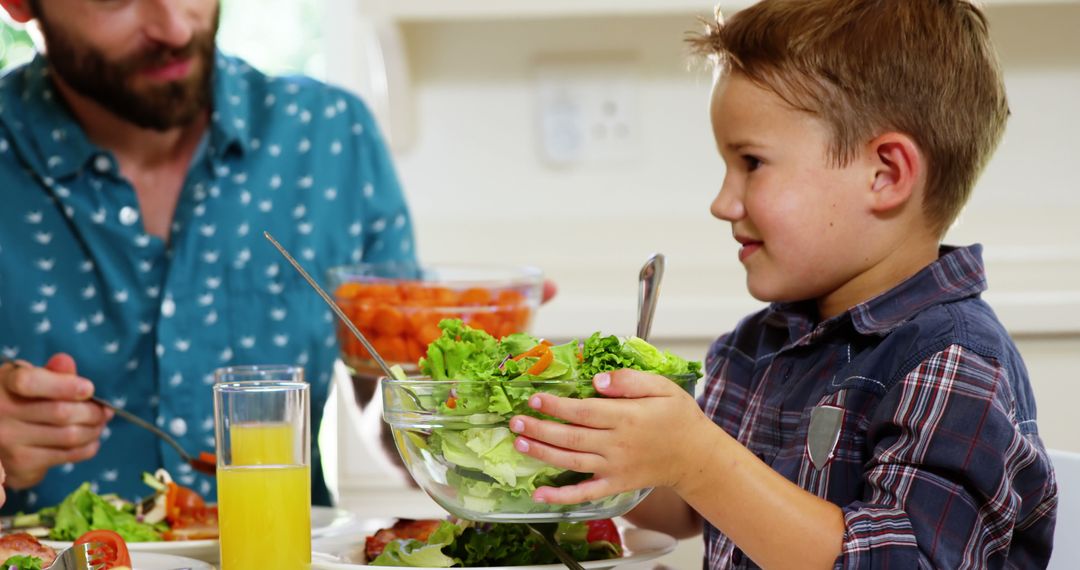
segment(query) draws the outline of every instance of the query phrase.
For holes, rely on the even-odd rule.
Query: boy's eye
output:
[[[761,161],[757,157],[750,155],[743,155],[742,158],[745,164],[747,172],[753,172],[761,165]]]

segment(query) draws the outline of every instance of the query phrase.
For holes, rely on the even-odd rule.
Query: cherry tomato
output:
[[[601,520],[592,520],[586,521],[588,526],[587,542],[591,543],[603,541],[609,542],[621,547],[622,543],[617,527],[611,519],[605,519]]]

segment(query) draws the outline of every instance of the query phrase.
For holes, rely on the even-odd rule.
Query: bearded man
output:
[[[316,442],[336,351],[332,315],[261,236],[268,230],[318,277],[341,263],[415,260],[410,217],[388,153],[370,112],[357,97],[307,78],[272,78],[215,49],[218,0],[0,0],[13,21],[35,25],[41,32],[38,57],[0,79],[0,356],[0,462],[6,467],[7,513],[55,505],[86,480],[99,492],[131,498],[147,493],[139,474],[163,467],[213,501],[214,479],[193,472],[174,451],[146,431],[118,419],[88,398],[99,396],[166,429],[190,452],[214,449],[211,385],[215,367],[247,364],[301,364],[312,387],[312,443]],[[314,504],[330,504],[317,447],[311,451]]]

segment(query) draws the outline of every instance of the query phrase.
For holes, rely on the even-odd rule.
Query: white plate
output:
[[[622,530],[624,549],[624,557],[616,559],[582,562],[584,568],[594,570],[611,569],[618,565],[647,561],[663,556],[673,551],[677,545],[677,540],[669,535],[655,531],[636,528],[627,528]],[[387,567],[366,565],[348,561],[349,552],[358,548],[362,553],[362,539],[349,549],[331,553],[317,552],[313,553],[312,570],[373,570]],[[538,565],[503,567],[476,567],[476,570],[551,570],[566,569],[564,564],[549,564],[547,565]],[[438,570],[425,568],[412,569],[415,570]]]
[[[174,570],[184,568],[192,570],[213,570],[213,567],[205,562],[185,557],[171,555],[140,552],[131,553],[133,570]]]
[[[127,542],[129,552],[159,553],[188,557],[210,562],[217,562],[219,555],[219,541],[215,539],[204,539],[200,540],[147,542]],[[312,524],[312,537],[316,538],[332,534],[341,529],[350,525],[355,518],[353,514],[343,510],[330,507],[313,506],[311,512]],[[41,541],[46,545],[58,550],[71,546],[72,542],[50,541]]]
[[[168,555],[188,557],[210,562],[216,562],[219,557],[218,539],[204,539],[202,540],[145,542],[127,542],[127,546],[132,555],[139,554]],[[71,542],[54,541],[42,540],[42,544],[58,550],[71,546]]]
[[[313,538],[317,538],[333,534],[342,529],[351,525],[356,519],[356,515],[347,511],[331,507],[315,506],[311,506],[311,533]]]

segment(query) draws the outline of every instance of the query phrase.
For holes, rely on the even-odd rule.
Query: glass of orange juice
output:
[[[214,398],[221,570],[289,570],[310,568],[311,554],[310,507],[310,413],[309,386],[303,379],[303,368],[291,366],[244,366],[218,369],[215,373]]]

